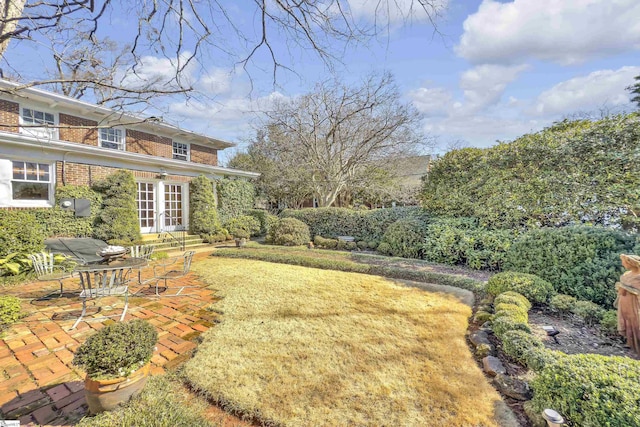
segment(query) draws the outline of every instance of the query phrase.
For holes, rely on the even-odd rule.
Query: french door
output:
[[[185,225],[184,218],[183,190],[184,184],[164,184],[164,204],[163,229],[171,231],[175,230],[181,226]]]
[[[146,182],[137,182],[137,205],[140,229],[141,233],[150,233],[156,231],[156,186],[154,183]]]

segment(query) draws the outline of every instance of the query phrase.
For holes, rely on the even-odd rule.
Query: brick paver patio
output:
[[[114,320],[91,321],[91,317],[101,317],[108,313],[120,314],[123,305],[122,298],[101,298],[94,307],[93,302],[88,302],[88,322],[82,321],[75,330],[70,330],[81,309],[81,303],[76,294],[69,292],[80,279],[76,277],[65,281],[65,293],[62,297],[42,298],[59,288],[57,282],[48,283],[38,282],[6,289],[0,288],[0,295],[14,295],[22,298],[22,312],[27,315],[8,329],[0,343],[0,411],[3,419],[19,419],[22,425],[72,425],[86,414],[83,386],[84,373],[71,365],[74,352],[87,336]],[[196,346],[195,339],[214,324],[216,314],[205,308],[215,301],[214,290],[207,289],[192,273],[184,278],[172,281],[169,286],[196,286],[187,290],[190,296],[156,298],[148,285],[135,285],[130,288],[131,293],[141,291],[137,296],[130,296],[126,319],[146,319],[158,329],[159,339],[152,361],[152,373],[159,374],[178,365],[190,357],[191,352]],[[195,255],[194,262],[205,257],[208,252]],[[150,277],[150,269],[144,269],[142,279]],[[135,273],[132,278],[138,279]]]

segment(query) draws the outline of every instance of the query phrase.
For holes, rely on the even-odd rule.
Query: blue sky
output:
[[[413,103],[424,116],[424,131],[438,140],[437,152],[442,152],[456,140],[470,146],[485,147],[544,127],[563,118],[590,113],[630,111],[634,108],[625,89],[640,72],[640,3],[636,0],[520,0],[511,1],[478,0],[440,0],[446,9],[437,21],[439,34],[434,34],[432,25],[418,13],[407,22],[391,16],[389,29],[364,45],[348,47],[333,72],[347,81],[357,82],[373,71],[393,73],[405,100]],[[241,144],[253,134],[252,125],[261,118],[253,111],[268,107],[271,100],[278,97],[293,97],[311,90],[317,81],[330,77],[331,73],[317,56],[304,51],[287,49],[287,39],[275,37],[273,41],[283,58],[297,73],[280,72],[275,86],[272,79],[271,65],[263,51],[256,57],[247,74],[233,65],[233,61],[215,54],[205,55],[201,64],[190,71],[195,86],[207,96],[207,101],[185,102],[177,99],[162,104],[163,118],[184,128]],[[242,2],[231,2],[230,13],[247,29],[255,25],[254,18]],[[368,0],[348,0],[353,12],[359,19],[373,21],[375,17]],[[128,15],[112,12],[110,35],[125,37]],[[149,76],[167,67],[166,60],[149,56],[146,60]],[[395,0],[402,9],[411,5],[411,0]],[[223,161],[234,152],[226,149]],[[235,40],[226,40],[231,46],[236,45]]]

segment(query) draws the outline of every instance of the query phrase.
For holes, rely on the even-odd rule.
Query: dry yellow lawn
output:
[[[448,294],[427,292],[399,285],[387,279],[372,276],[245,260],[215,258],[197,263],[193,269],[224,298],[216,306],[223,314],[223,322],[207,332],[195,356],[184,369],[192,384],[231,409],[256,417],[264,422],[289,426],[480,426],[513,425],[499,396],[486,380],[470,354],[464,338],[470,308]]]

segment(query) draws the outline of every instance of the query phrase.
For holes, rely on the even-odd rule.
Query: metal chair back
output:
[[[160,295],[159,292],[158,285],[161,280],[164,281],[164,286],[165,290],[168,289],[167,281],[184,277],[189,273],[192,261],[195,251],[187,251],[182,255],[164,260],[160,260],[158,264],[154,268],[154,278],[156,282],[155,287],[156,296],[186,296],[191,294],[183,294],[184,289],[198,287],[196,286],[178,286],[179,290],[174,294],[166,294]]]
[[[136,258],[140,258],[144,259],[149,260],[155,249],[154,245],[137,245],[128,247],[130,256]]]
[[[34,269],[38,277],[46,276],[53,273],[55,263],[53,254],[51,253],[41,252],[43,253],[30,254],[28,256],[32,263]]]

